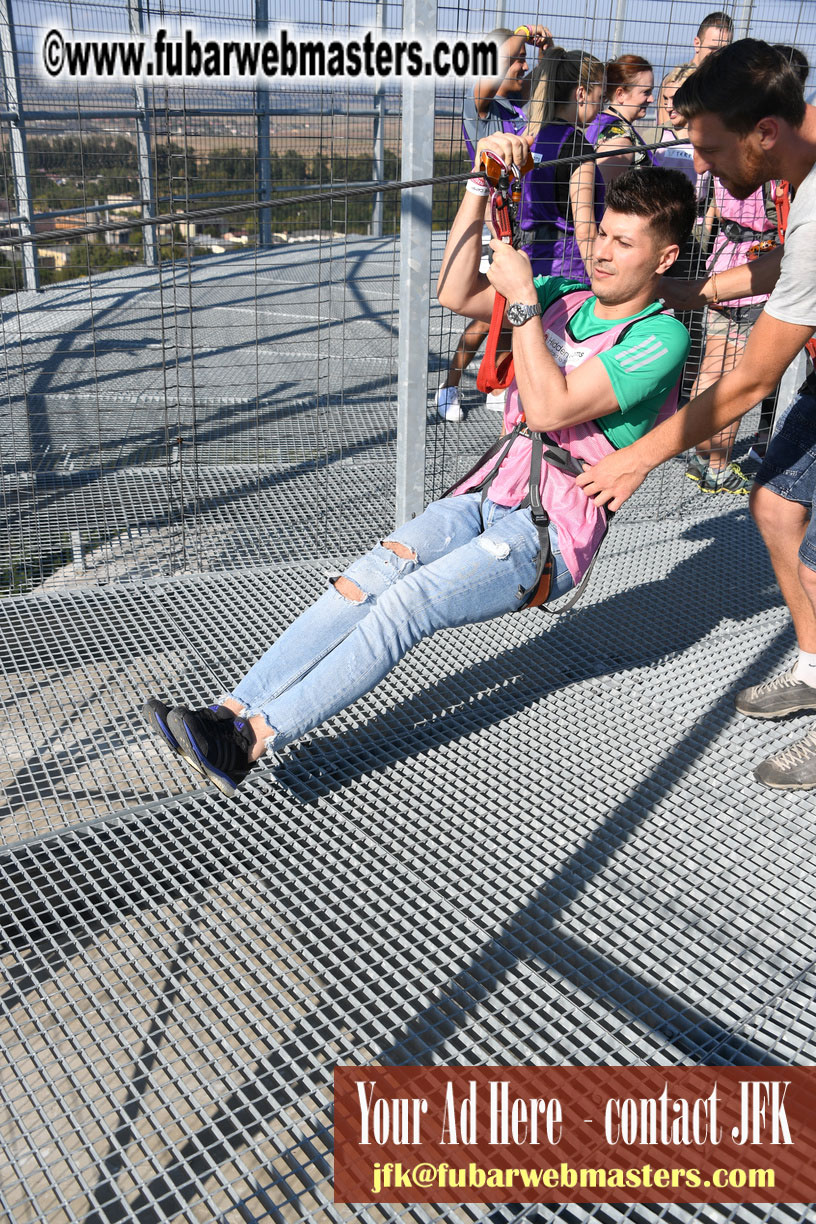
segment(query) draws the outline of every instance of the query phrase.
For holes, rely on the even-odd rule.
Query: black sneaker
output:
[[[198,760],[185,743],[180,742],[170,729],[168,719],[172,708],[156,698],[150,698],[143,705],[140,710],[143,719],[151,730],[158,735],[166,747],[178,755],[201,777],[207,777]],[[208,721],[225,720],[233,720],[234,714],[224,706],[214,705],[195,712],[203,719]]]
[[[740,496],[747,496],[750,492],[753,482],[741,469],[736,463],[732,462],[722,469],[718,470],[709,466],[705,474],[700,481],[700,490],[706,494],[730,494]]]
[[[142,706],[140,711],[142,718],[148,726],[173,753],[182,757],[200,776],[205,776],[198,762],[184,753],[181,746],[169,728],[167,720],[170,711],[170,707],[156,698],[150,698]]]
[[[230,717],[212,716],[208,710],[190,710],[184,707],[176,707],[169,711],[167,722],[169,730],[179,745],[179,751],[186,757],[194,759],[199,770],[228,797],[232,797],[235,790],[253,766],[248,756],[254,743],[254,736],[246,720],[236,718],[231,711],[226,711]]]

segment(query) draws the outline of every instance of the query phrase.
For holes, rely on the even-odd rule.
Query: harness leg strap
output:
[[[539,537],[539,552],[537,570],[533,585],[526,592],[520,587],[517,593],[523,607],[537,606],[545,602],[549,597],[552,581],[553,558],[549,532],[550,517],[541,502],[540,491],[541,464],[545,445],[543,435],[539,433],[532,433],[532,443],[529,491],[530,513]]]

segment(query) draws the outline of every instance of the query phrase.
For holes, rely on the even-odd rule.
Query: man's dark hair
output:
[[[800,79],[803,89],[806,84],[810,69],[809,63],[805,54],[797,47],[785,44],[774,44],[774,49],[780,52],[789,63]]]
[[[796,73],[782,53],[767,43],[759,40],[746,38],[713,52],[680,87],[675,96],[674,107],[687,121],[705,113],[715,113],[730,131],[743,136],[752,131],[761,119],[773,116],[784,120],[797,129],[804,120],[806,109],[802,86]]]
[[[680,171],[655,167],[645,167],[625,171],[607,188],[604,205],[614,212],[645,217],[661,243],[676,243],[682,247],[689,237],[696,218],[696,200],[691,181]]]
[[[726,12],[718,11],[709,14],[703,19],[698,29],[696,37],[702,39],[706,31],[711,28],[723,29],[733,34],[733,22],[731,17]]]

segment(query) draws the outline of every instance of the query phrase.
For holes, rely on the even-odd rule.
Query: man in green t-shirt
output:
[[[615,324],[630,322],[623,342],[616,343],[612,349],[599,354],[599,359],[608,377],[619,409],[599,419],[599,424],[615,449],[628,445],[650,429],[676,382],[689,351],[690,343],[688,332],[673,314],[655,311],[646,315],[637,313],[614,320]],[[582,344],[609,328],[609,320],[597,316],[598,299],[592,295],[570,319],[569,328],[576,342]],[[569,290],[585,289],[585,284],[560,277],[537,277],[534,282],[543,310]]]
[[[500,243],[489,278],[478,273],[486,196],[466,191],[446,247],[438,293],[440,301],[473,318],[490,320],[497,290],[507,298],[517,382],[509,392],[504,418],[511,434],[502,441],[496,481],[482,491],[460,489],[430,505],[356,561],[270,647],[220,704],[195,711],[151,698],[142,709],[147,724],[194,769],[229,795],[267,749],[280,750],[373,688],[413,645],[443,628],[483,621],[570,590],[587,569],[605,529],[605,516],[578,490],[573,471],[649,427],[677,381],[689,342],[684,329],[655,299],[661,273],[673,262],[694,221],[695,209],[691,183],[679,172],[649,169],[620,178],[610,192],[594,249],[593,293],[555,277],[534,282],[528,257]],[[565,458],[562,466],[545,463],[538,474],[531,461],[533,440],[523,423],[522,401],[530,429],[551,431]],[[487,140],[506,163],[525,164],[528,146],[516,135],[499,134]],[[532,517],[525,498],[536,490],[545,513],[540,522]]]

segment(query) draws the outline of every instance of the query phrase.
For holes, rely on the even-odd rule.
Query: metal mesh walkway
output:
[[[133,712],[145,691],[169,691],[193,699],[213,693],[252,658],[256,635],[270,635],[326,581],[319,564],[7,600],[3,606],[7,816],[2,864],[5,952],[3,1114],[10,1164],[1,1195],[12,1221],[343,1219],[351,1211],[331,1206],[330,1075],[334,1063],[813,1062],[812,809],[808,796],[773,794],[750,779],[750,762],[790,738],[791,726],[758,726],[733,714],[733,691],[780,666],[793,643],[766,562],[743,510],[704,517],[618,523],[589,599],[561,622],[533,612],[442,635],[418,648],[379,689],[255,777],[234,802],[194,789],[140,728]],[[548,1219],[699,1219],[692,1208],[546,1208]],[[361,1210],[360,1219],[511,1219],[510,1208]],[[805,1209],[705,1208],[705,1219],[805,1220]],[[234,600],[237,584],[251,588],[253,598]]]
[[[699,497],[675,462],[656,474],[618,517],[585,601],[561,620],[533,611],[440,635],[417,648],[378,689],[251,778],[233,802],[196,786],[142,729],[135,711],[148,692],[199,703],[228,687],[271,639],[388,520],[380,490],[390,416],[374,389],[355,420],[351,397],[344,423],[360,452],[345,454],[346,433],[304,466],[305,442],[286,445],[270,424],[268,457],[246,464],[222,431],[185,485],[185,456],[103,461],[90,482],[62,461],[28,474],[6,467],[7,511],[32,551],[88,525],[78,561],[68,559],[32,592],[0,600],[3,702],[0,881],[3,1026],[0,1117],[6,1156],[0,1203],[12,1224],[298,1221],[624,1221],[803,1222],[813,1218],[809,1207],[335,1207],[331,1200],[331,1074],[339,1063],[814,1063],[812,798],[764,790],[750,777],[753,763],[795,736],[802,722],[762,725],[734,714],[734,691],[779,669],[793,653],[790,624],[744,503]],[[458,428],[429,426],[437,491],[446,469],[481,450],[497,419],[477,410]],[[332,495],[332,523],[317,532],[308,511],[316,470]]]

